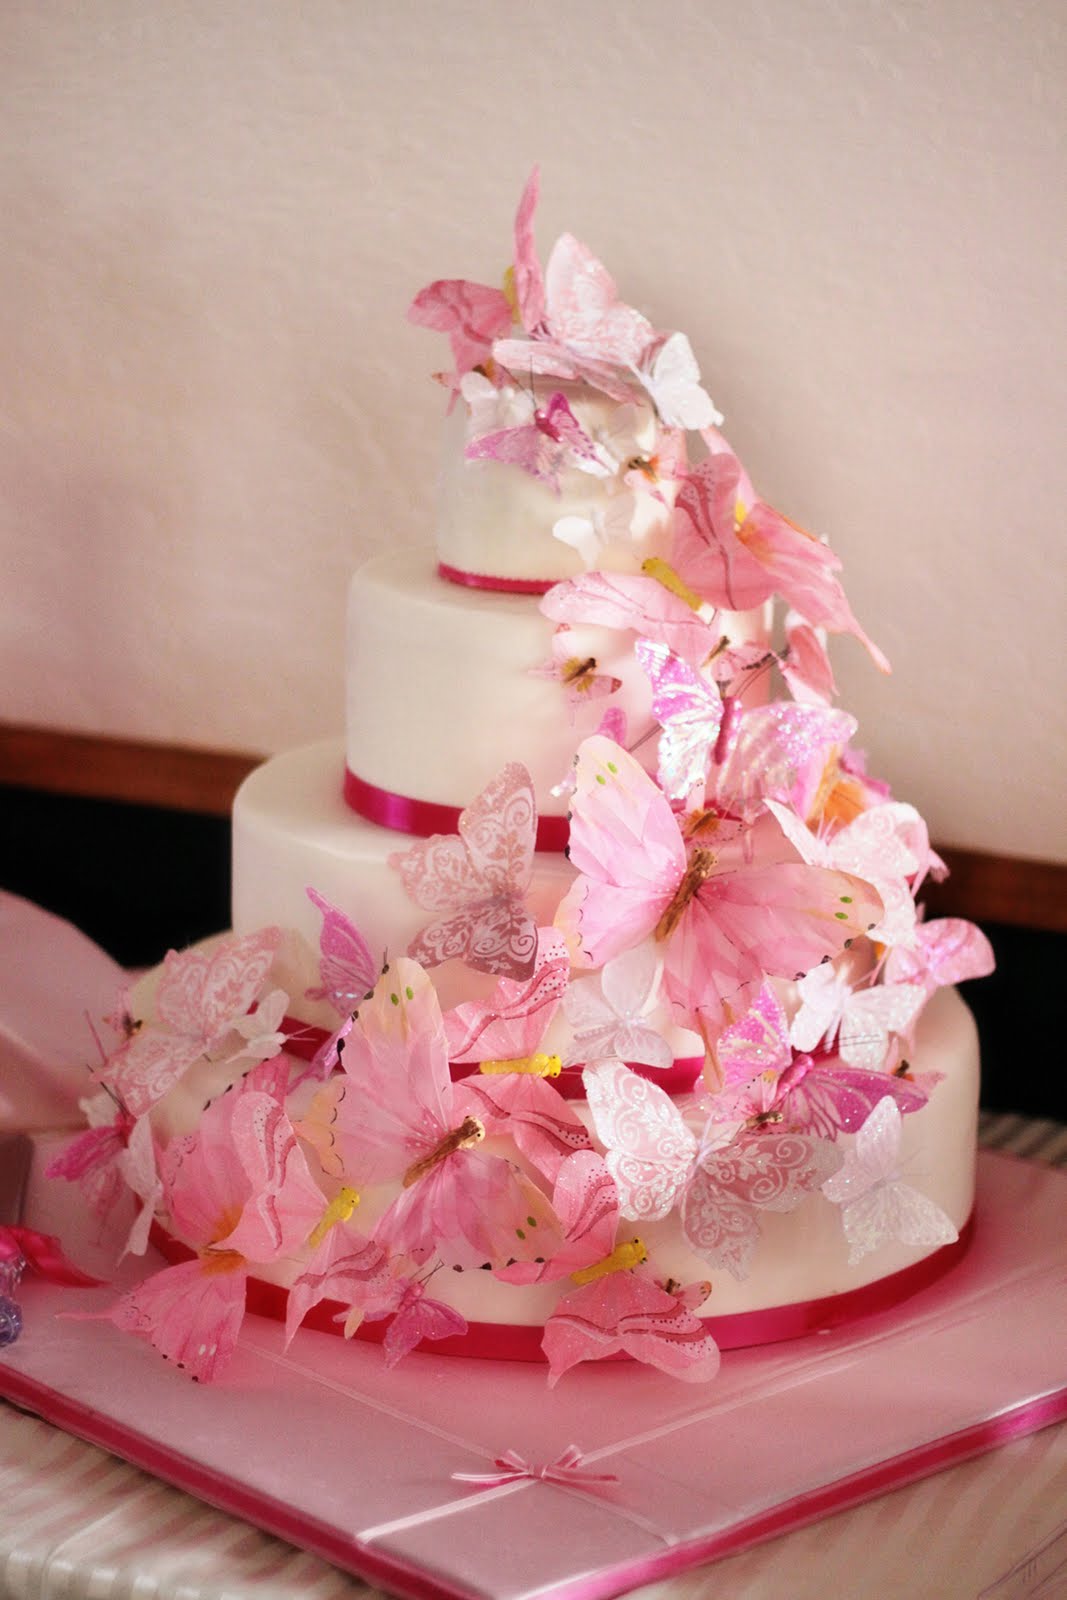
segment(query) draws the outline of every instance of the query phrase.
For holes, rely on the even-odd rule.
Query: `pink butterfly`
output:
[[[449,378],[450,387],[456,389],[463,375],[478,366],[484,366],[490,361],[494,341],[508,331],[512,323],[512,306],[501,290],[462,279],[446,279],[433,282],[417,294],[408,311],[409,321],[448,334],[456,370]]]
[[[662,644],[639,640],[634,650],[653,687],[652,709],[662,728],[659,747],[659,779],[670,797],[682,800],[703,785],[706,801],[735,812],[761,808],[766,798],[790,796],[801,776],[810,786],[812,773],[821,773],[830,752],[847,742],[856,730],[855,720],[847,714],[822,707],[777,702],[747,709],[734,696],[722,697],[715,685]]]
[[[530,676],[555,679],[563,687],[572,715],[576,707],[584,703],[608,697],[621,687],[621,679],[599,672],[596,657],[585,655],[572,644],[573,633],[569,625],[560,625],[554,631],[552,637],[552,657],[546,664],[530,670]]]
[[[341,1073],[319,1091],[298,1131],[315,1147],[325,1171],[358,1189],[400,1178],[404,1185],[377,1225],[374,1238],[393,1254],[409,1254],[419,1260],[435,1249],[450,1265],[474,1266],[551,1252],[559,1227],[544,1194],[505,1159],[478,1151],[486,1126],[464,1110],[449,1073],[447,1040],[436,996],[427,974],[415,962],[401,958],[385,971],[370,1000],[361,1008],[344,1050]]]
[[[590,1148],[570,1154],[558,1167],[551,1202],[560,1222],[562,1239],[555,1253],[544,1260],[516,1262],[497,1271],[496,1276],[505,1281],[518,1284],[555,1281],[610,1257],[615,1246],[619,1215],[618,1196],[615,1184],[601,1156]]]
[[[362,1317],[388,1313],[396,1309],[401,1293],[395,1266],[385,1248],[342,1223],[329,1229],[315,1250],[305,1270],[292,1284],[287,1301],[285,1342],[287,1347],[310,1310],[324,1299],[339,1301],[350,1308],[345,1334],[353,1333]]]
[[[858,625],[835,574],[842,564],[828,547],[757,499],[746,508],[743,501],[742,468],[733,453],[724,449],[706,459],[687,475],[676,497],[672,561],[685,580],[715,605],[742,611],[762,604],[776,591],[812,625],[856,635],[881,670],[889,671],[887,660]]]
[[[384,1337],[382,1347],[386,1367],[391,1368],[423,1342],[465,1335],[469,1326],[461,1314],[453,1308],[429,1297],[423,1280],[403,1279],[402,1293]]]
[[[401,874],[406,892],[421,908],[439,914],[409,945],[408,954],[429,968],[456,957],[477,970],[518,980],[529,979],[535,968],[538,944],[536,923],[524,904],[530,882],[537,823],[535,799],[529,772],[518,763],[510,763],[460,816],[457,835],[436,835],[388,858],[388,864]]]
[[[465,448],[466,460],[490,460],[517,466],[549,485],[554,492],[560,493],[560,473],[569,466],[599,478],[613,477],[616,468],[581,425],[563,394],[557,392],[552,395],[545,407],[537,407],[530,423],[495,430],[471,441]]]
[[[546,1323],[542,1345],[549,1363],[549,1387],[553,1387],[563,1373],[582,1361],[599,1360],[620,1352],[686,1381],[701,1382],[714,1378],[721,1362],[718,1347],[693,1308],[711,1289],[707,1283],[673,1294],[640,1268],[608,1274],[566,1295]]]
[[[348,1016],[373,989],[381,966],[374,958],[365,939],[349,918],[311,886],[305,892],[324,917],[320,937],[320,968],[321,986],[306,991],[306,998],[315,1001],[326,999],[339,1015]]]
[[[831,664],[826,650],[817,630],[801,618],[798,613],[791,611],[785,617],[786,649],[779,662],[781,673],[794,699],[801,703],[827,706],[831,703],[837,692]]]
[[[584,380],[619,402],[632,397],[636,372],[656,332],[639,312],[619,301],[614,282],[600,261],[573,236],[565,234],[555,243],[544,275],[542,315],[532,327],[529,322],[539,305],[536,294],[529,297],[522,316],[531,337],[527,340],[498,338],[493,347],[493,356],[501,365],[517,375],[544,375],[566,380]],[[535,258],[532,248],[531,217],[527,217],[526,239],[530,241],[523,268],[532,275]]]
[[[770,985],[764,985],[746,1016],[722,1032],[717,1049],[726,1084],[722,1092],[706,1097],[703,1103],[715,1123],[731,1123],[739,1120],[780,1123],[792,1130],[832,1140],[841,1132],[855,1132],[881,1098],[890,1095],[905,1114],[922,1108],[928,1099],[924,1089],[883,1072],[847,1066],[837,1059],[795,1053],[790,1043],[788,1018]]]
[[[549,1180],[555,1179],[562,1163],[574,1152],[590,1148],[591,1142],[585,1127],[568,1103],[550,1083],[536,1075],[503,1073],[488,1075],[474,1074],[456,1083],[454,1100],[456,1113],[470,1114],[482,1124],[488,1137],[509,1136],[518,1151]]]
[[[140,1026],[96,1074],[118,1097],[129,1113],[139,1117],[163,1097],[196,1062],[220,1050],[256,1001],[281,940],[280,929],[266,928],[242,937],[231,937],[206,950],[198,949],[167,953],[156,999],[157,1024]]]
[[[218,1375],[233,1353],[243,1318],[249,1265],[264,1265],[298,1249],[323,1211],[324,1197],[311,1177],[285,1112],[272,1096],[245,1089],[229,1091],[205,1110],[196,1133],[176,1139],[167,1147],[160,1162],[165,1204],[174,1234],[197,1251],[197,1259],[156,1272],[127,1294],[106,1315],[117,1327],[148,1339],[160,1353],[184,1366],[195,1377],[208,1381]]]
[[[917,918],[909,881],[924,872],[931,852],[925,823],[913,806],[892,801],[870,807],[840,829],[826,835],[814,834],[794,811],[771,797],[767,805],[803,861],[853,872],[874,885],[884,902],[884,916],[870,934],[872,940],[892,946],[909,941]]]
[[[840,1157],[829,1142],[791,1133],[743,1131],[719,1148],[696,1137],[669,1096],[661,1088],[614,1061],[585,1069],[584,1079],[597,1136],[606,1147],[606,1164],[618,1186],[620,1214],[636,1220],[656,1221],[678,1206],[683,1235],[694,1252],[711,1265],[724,1268],[740,1279],[746,1276],[751,1255],[760,1236],[758,1211],[791,1212],[840,1165]],[[709,1126],[705,1135],[718,1136]]]
[[[721,633],[654,577],[635,574],[591,572],[556,584],[540,601],[540,610],[557,623],[591,623],[618,630],[631,630],[690,661],[704,660],[716,649]]]
[[[45,1168],[45,1178],[77,1182],[86,1203],[94,1214],[103,1220],[108,1216],[124,1191],[124,1182],[119,1163],[135,1121],[112,1097],[101,1092],[99,1096],[82,1104],[92,1120],[102,1112],[111,1112],[109,1121],[95,1124],[73,1139]]]
[[[795,978],[863,932],[881,913],[881,900],[865,881],[836,871],[776,860],[761,865],[758,830],[708,815],[687,823],[674,814],[667,798],[631,756],[605,739],[593,736],[579,747],[568,854],[580,877],[561,903],[556,922],[588,966],[599,966],[652,935],[663,954],[666,995],[687,1016],[696,1015],[716,1035],[747,1003],[747,996],[768,974]]]
[[[842,1224],[850,1247],[849,1262],[852,1266],[885,1243],[896,1240],[908,1246],[934,1248],[957,1240],[957,1227],[939,1206],[901,1178],[899,1168],[902,1122],[900,1110],[891,1098],[882,1099],[863,1124],[839,1171],[822,1184],[823,1192],[830,1201],[842,1207]]]
[[[927,994],[939,987],[987,975],[994,970],[995,958],[989,941],[978,927],[964,919],[942,918],[918,925],[910,943],[893,947],[886,961],[885,975],[888,981],[921,985]]]
[[[457,1063],[528,1057],[535,1052],[567,988],[571,966],[562,937],[555,928],[539,928],[534,973],[525,982],[501,977],[487,1001],[468,1001],[445,1013],[443,1020],[450,1061]]]
[[[649,940],[607,962],[598,975],[575,979],[563,999],[563,1009],[574,1033],[568,1063],[591,1063],[611,1057],[667,1070],[673,1065],[673,1050],[664,1037],[648,1022],[648,1014],[657,1003],[662,970],[654,945]]]

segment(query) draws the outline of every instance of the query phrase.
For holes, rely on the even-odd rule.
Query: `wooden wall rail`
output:
[[[118,801],[207,814],[229,815],[236,790],[261,757],[0,724],[0,784],[84,797]]]
[[[236,789],[260,757],[59,732],[0,724],[0,785],[228,816]],[[1067,865],[938,846],[952,871],[944,885],[929,884],[923,894],[930,915],[959,915],[975,919],[1067,933]]]

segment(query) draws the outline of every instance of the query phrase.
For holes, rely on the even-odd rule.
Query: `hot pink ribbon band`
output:
[[[972,1214],[956,1240],[918,1262],[873,1283],[835,1295],[762,1310],[700,1319],[721,1349],[726,1350],[781,1342],[832,1328],[893,1307],[937,1282],[960,1261],[972,1242],[975,1221]],[[541,1326],[469,1322],[467,1333],[424,1342],[418,1348],[432,1354],[544,1363]],[[246,1302],[248,1312],[285,1322],[287,1291],[280,1286],[249,1277]],[[310,1309],[301,1325],[341,1335],[347,1306],[325,1299]],[[151,1236],[153,1244],[170,1263],[192,1260],[194,1252],[153,1222]],[[387,1328],[384,1322],[362,1323],[354,1336],[380,1344]],[[632,1359],[621,1353],[605,1358],[614,1361]]]
[[[703,1065],[702,1057],[676,1058],[669,1069],[655,1068],[643,1063],[624,1062],[634,1073],[655,1083],[669,1094],[677,1096],[692,1091]],[[285,1054],[311,1063],[331,1035],[326,1029],[307,1024],[287,1015],[281,1022],[281,1031],[286,1035]],[[550,1083],[563,1099],[573,1100],[586,1098],[580,1064],[575,1064]],[[450,1066],[451,1078],[456,1081],[478,1073],[480,1064],[452,1062]]]
[[[453,567],[445,563],[438,563],[438,576],[447,581],[462,586],[497,592],[517,594],[544,595],[557,583],[557,579],[546,580],[513,578],[470,572]]]
[[[346,768],[343,792],[346,803],[358,814],[367,820],[395,831],[422,837],[438,834],[453,834],[457,832],[461,808],[406,797],[373,785]],[[563,853],[568,842],[569,822],[565,816],[538,816],[535,849],[542,853]]]

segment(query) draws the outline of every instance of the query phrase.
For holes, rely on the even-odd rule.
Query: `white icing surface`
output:
[[[349,592],[347,672],[347,758],[350,769],[365,781],[404,797],[466,807],[509,761],[520,761],[530,770],[541,814],[566,815],[567,799],[550,793],[568,775],[578,743],[596,730],[609,703],[627,712],[630,742],[652,726],[649,683],[632,652],[633,634],[579,625],[570,634],[576,656],[596,658],[599,670],[623,681],[615,696],[578,703],[571,721],[564,690],[557,679],[530,675],[550,659],[554,624],[540,613],[536,597],[473,589],[440,579],[429,552],[415,548],[375,557],[355,574]],[[655,740],[645,745],[646,759],[655,760]]]

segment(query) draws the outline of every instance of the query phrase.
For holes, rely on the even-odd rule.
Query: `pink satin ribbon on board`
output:
[[[457,832],[461,808],[410,798],[373,785],[346,768],[343,790],[345,800],[352,810],[367,820],[395,831],[420,837]],[[562,853],[566,847],[569,833],[569,820],[564,816],[538,816],[535,849],[542,853]]]

